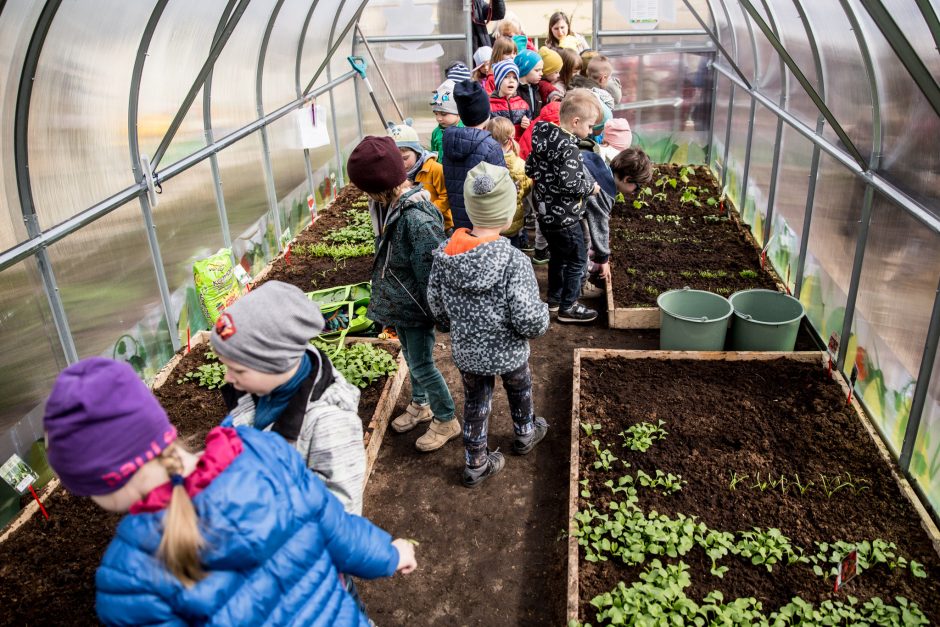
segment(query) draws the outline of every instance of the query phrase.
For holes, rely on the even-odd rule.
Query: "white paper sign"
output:
[[[327,116],[325,107],[313,103],[296,111],[295,115],[301,140],[301,147],[309,149],[321,147],[330,144],[329,134],[327,128]]]

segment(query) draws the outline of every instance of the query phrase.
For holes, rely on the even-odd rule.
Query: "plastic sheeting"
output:
[[[940,511],[940,352],[938,352],[933,365],[933,373],[928,392],[926,405],[915,445],[911,463],[911,473],[922,487],[935,511]]]

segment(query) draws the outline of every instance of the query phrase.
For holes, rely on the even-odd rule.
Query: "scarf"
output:
[[[429,158],[437,158],[437,152],[431,152],[426,150],[422,150],[422,154],[419,155],[414,166],[407,172],[407,177],[412,183],[416,182],[415,179],[416,175],[420,172],[425,162]]]
[[[309,354],[305,352],[301,359],[299,367],[291,379],[274,389],[267,395],[258,398],[255,411],[254,428],[263,430],[273,423],[280,415],[302,383],[310,375],[312,368],[312,364]]]

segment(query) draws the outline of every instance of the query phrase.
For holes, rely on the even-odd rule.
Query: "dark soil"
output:
[[[668,184],[664,189],[666,200],[647,199],[648,206],[637,209],[630,203],[616,203],[610,221],[611,268],[613,275],[614,302],[620,307],[656,307],[656,297],[663,292],[684,287],[711,291],[727,296],[738,290],[756,288],[778,289],[772,275],[760,267],[759,252],[738,222],[736,214],[706,205],[706,198],[719,196],[713,178],[698,168],[688,184],[708,191],[698,193],[702,207],[680,202],[681,182],[674,191]],[[670,165],[659,165],[660,174],[676,178],[679,167]],[[718,222],[705,221],[705,216],[717,216]],[[661,188],[653,187],[654,192],[659,193]]]
[[[679,513],[695,516],[714,530],[731,531],[778,527],[795,544],[815,553],[814,542],[884,540],[897,543],[898,553],[926,565],[928,579],[915,579],[907,569],[892,571],[877,565],[850,582],[839,595],[807,565],[775,566],[772,573],[741,558],[729,557],[721,562],[730,567],[723,579],[710,575],[711,560],[698,548],[682,559],[691,567],[692,584],[686,594],[698,601],[711,590],[721,590],[726,601],[740,597],[757,597],[767,614],[798,596],[813,603],[850,594],[863,601],[875,595],[890,603],[897,594],[917,602],[933,623],[940,618],[940,561],[911,503],[903,496],[853,409],[848,407],[842,390],[817,363],[796,363],[786,360],[741,362],[634,360],[582,360],[581,417],[603,425],[599,435],[581,437],[581,478],[588,477],[597,509],[610,500],[603,482],[626,472],[618,461],[609,472],[592,468],[597,456],[589,440],[597,438],[635,471],[676,473],[688,482],[680,491],[668,496],[640,487],[640,508],[673,516]],[[613,589],[618,581],[633,582],[640,571],[613,560],[599,565],[580,560],[581,615],[586,621],[595,618],[594,608],[587,604],[594,596]],[[626,450],[618,433],[635,423],[663,419],[668,435],[643,453]],[[797,474],[817,483],[804,494],[751,488],[755,481],[745,481],[732,491],[729,487],[732,472],[751,478]],[[819,487],[819,474],[830,476],[849,472],[857,485],[871,486],[857,495],[847,488],[828,498]]]
[[[567,549],[566,543],[573,349],[577,347],[657,348],[658,332],[608,330],[603,315],[592,325],[564,325],[553,321],[548,334],[531,342],[531,364],[535,410],[551,424],[547,438],[524,458],[511,454],[512,430],[505,393],[497,383],[489,431],[489,447],[506,453],[506,468],[498,475],[473,491],[459,484],[464,464],[462,440],[457,438],[438,451],[425,455],[415,450],[414,441],[427,430],[423,425],[403,435],[388,431],[366,491],[365,515],[395,536],[417,539],[418,570],[410,575],[359,583],[371,619],[380,625],[430,625],[535,626],[565,625]],[[463,389],[459,374],[451,358],[449,335],[441,334],[435,352],[436,361],[455,399],[458,419],[463,417]],[[399,399],[396,415],[411,401],[408,384]],[[535,268],[544,293],[548,267],[539,266]],[[600,300],[584,302],[592,306],[603,306]]]
[[[0,545],[0,624],[37,625],[97,625],[95,610],[95,572],[122,516],[104,512],[88,498],[77,498],[58,488],[44,503],[51,518],[47,523],[38,513]],[[206,363],[205,355],[208,345],[202,343],[182,359],[168,380],[155,394],[178,430],[182,441],[195,450],[200,450],[209,430],[218,425],[227,412],[220,390],[206,390],[191,382],[176,383],[180,375]],[[383,376],[361,391],[359,410],[366,433],[387,378]],[[398,349],[381,347],[397,357]]]
[[[256,283],[260,285],[271,280],[281,281],[295,286],[306,292],[370,280],[373,260],[372,255],[336,261],[328,257],[315,257],[298,253],[304,246],[321,241],[325,233],[348,225],[348,219],[345,214],[352,204],[363,197],[363,193],[350,183],[338,195],[335,201],[321,211],[316,221],[300,232],[291,244],[290,263],[283,256],[276,259],[272,265],[270,272]]]

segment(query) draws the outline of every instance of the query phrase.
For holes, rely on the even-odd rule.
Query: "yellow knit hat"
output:
[[[538,51],[543,63],[543,75],[552,74],[558,72],[562,69],[563,62],[559,54],[553,50],[543,45]]]

